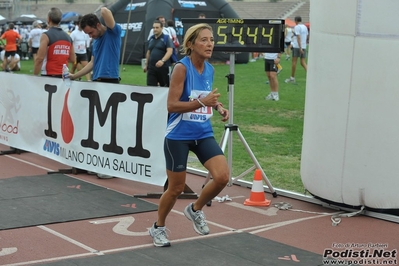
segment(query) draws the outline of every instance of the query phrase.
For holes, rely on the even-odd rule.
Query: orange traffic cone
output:
[[[262,174],[260,170],[256,169],[254,176],[254,179],[253,184],[251,190],[250,198],[245,200],[244,205],[251,206],[261,206],[265,207],[269,206],[271,202],[270,200],[266,200],[265,195],[265,193],[263,189]]]

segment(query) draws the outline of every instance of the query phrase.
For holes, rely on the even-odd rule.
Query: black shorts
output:
[[[265,71],[268,72],[277,72],[277,68],[274,62],[274,60],[265,59],[264,62],[265,60]]]
[[[41,76],[48,77],[58,78],[62,78],[62,75],[47,75],[41,74]]]
[[[165,138],[164,145],[164,151],[166,164],[166,168],[171,171],[176,172],[182,172],[186,170],[187,166],[187,160],[189,152],[190,151],[194,152],[199,160],[203,165],[208,160],[218,155],[223,155],[223,152],[216,141],[214,137],[207,138],[198,140],[173,140]]]
[[[86,53],[84,54],[75,54],[76,56],[76,63],[81,63],[83,61],[88,61],[88,58]]]
[[[37,52],[39,48],[37,47],[32,47],[31,53],[33,54],[37,54]]]
[[[15,56],[16,52],[17,51],[6,51],[5,53],[5,57],[3,58],[8,58],[10,56]]]
[[[121,79],[120,77],[118,78],[99,78],[91,81],[96,82],[110,83],[114,83],[119,84]]]

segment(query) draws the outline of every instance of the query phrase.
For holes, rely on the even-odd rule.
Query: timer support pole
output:
[[[226,75],[226,77],[228,80],[229,106],[229,112],[230,114],[228,124],[225,125],[225,130],[220,143],[222,150],[225,151],[226,145],[228,143],[228,156],[227,156],[229,171],[230,169],[230,179],[228,185],[231,186],[235,180],[257,168],[262,172],[262,176],[270,191],[273,197],[277,197],[277,193],[272,186],[266,175],[245,139],[240,130],[238,125],[233,123],[234,113],[234,75],[235,57],[235,53],[230,53],[230,74]],[[233,141],[232,139],[234,131],[238,136],[239,138],[253,162],[254,165],[239,176],[235,178],[232,177],[232,157]],[[210,179],[210,174],[208,174],[206,182]]]

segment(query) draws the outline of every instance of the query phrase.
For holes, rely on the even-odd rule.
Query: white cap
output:
[[[40,20],[35,20],[37,21],[34,21],[32,25],[33,27],[37,27],[38,25],[44,23]]]

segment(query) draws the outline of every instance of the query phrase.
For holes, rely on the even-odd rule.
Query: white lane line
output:
[[[104,255],[103,253],[86,245],[62,234],[47,227],[43,226],[37,226],[37,227],[54,235],[66,241],[82,248],[94,254],[99,255]]]
[[[78,177],[75,175],[74,175],[63,173],[63,174],[67,176],[84,182],[95,185],[99,187],[105,188],[125,195],[132,196],[128,193],[126,193],[113,189],[112,189],[103,185],[98,184],[94,182],[89,181]],[[9,155],[3,155],[7,157],[32,166],[45,170],[48,172],[55,172],[58,170],[48,168],[32,163],[25,160],[20,159]],[[147,202],[149,202],[148,200]]]
[[[29,162],[25,160],[20,159],[9,155],[4,155],[8,158],[13,159],[26,164],[42,169],[48,171],[55,171],[55,170],[44,167],[33,163]]]
[[[82,253],[84,254],[79,254],[67,256],[57,257],[39,260],[35,260],[22,262],[9,264],[2,264],[2,266],[18,266],[27,265],[31,265],[35,263],[47,263],[52,262],[69,259],[74,259],[82,257],[89,257],[93,255],[92,253]]]
[[[237,233],[240,233],[240,231],[234,231],[236,232],[230,231],[226,231],[224,232],[214,233],[206,235],[200,235],[192,237],[183,238],[177,239],[170,239],[171,243],[172,247],[174,243],[186,242],[187,241],[197,240],[214,237]],[[103,250],[102,252],[107,254],[112,253],[133,250],[143,248],[153,247],[153,246],[152,242],[151,244],[145,244],[119,248],[115,249]]]
[[[12,254],[18,251],[19,250],[15,247],[10,247],[12,248],[4,248],[0,249],[0,256],[4,256]]]
[[[309,217],[291,220],[265,225],[264,225],[262,229],[261,226],[256,226],[260,229],[249,232],[249,233],[254,234],[273,229],[284,226],[300,222],[313,219],[321,218],[327,216],[333,215],[336,213],[331,213],[333,214],[323,214]],[[249,231],[254,229],[256,228],[245,228],[240,230]]]
[[[222,228],[229,231],[236,231],[236,229],[217,223],[207,220],[205,221],[209,224],[211,224],[220,228]],[[183,216],[184,216],[184,213],[179,211],[173,210],[172,208],[172,212],[179,214]]]
[[[17,266],[30,265],[34,263],[45,263],[52,262],[69,259],[73,259],[85,257],[88,258],[93,256],[93,253],[82,253],[84,254],[79,254],[67,256],[55,257],[46,259],[30,261],[16,263],[3,265],[1,266]],[[155,246],[154,248],[152,242],[151,244],[144,244],[132,246],[106,250],[101,251],[102,255],[114,253],[139,249],[145,248],[149,248],[153,247],[154,249],[158,249]],[[184,238],[178,239],[173,239],[172,241],[172,245],[175,243],[185,242],[186,241],[202,239],[207,238],[224,235],[236,233],[239,233],[237,232],[233,232],[229,231],[231,232],[223,232],[207,235],[205,236],[201,235],[193,237]]]
[[[284,226],[312,219],[321,218],[321,217],[330,216],[341,213],[343,212],[335,212],[333,213],[320,213],[319,215],[308,217],[296,219],[269,224],[265,224],[253,227],[243,228],[233,228],[229,227],[216,223],[207,220],[207,223],[230,231],[234,231],[238,232],[243,231],[252,231],[248,233],[254,234]],[[243,209],[263,215],[268,216],[275,216],[279,210],[279,208],[271,207],[266,210],[254,207],[249,206],[245,206],[242,204],[234,202],[230,202],[228,203],[224,203],[230,206],[238,208]],[[172,210],[174,212],[179,214],[184,215],[183,213],[178,211]]]
[[[277,215],[277,213],[278,209],[274,207],[269,207],[269,208],[265,210],[266,209],[255,208],[257,207],[246,206],[242,204],[234,202],[229,202],[231,203],[226,203],[227,205],[239,208],[245,210],[251,211],[257,213],[268,216],[273,216]]]

